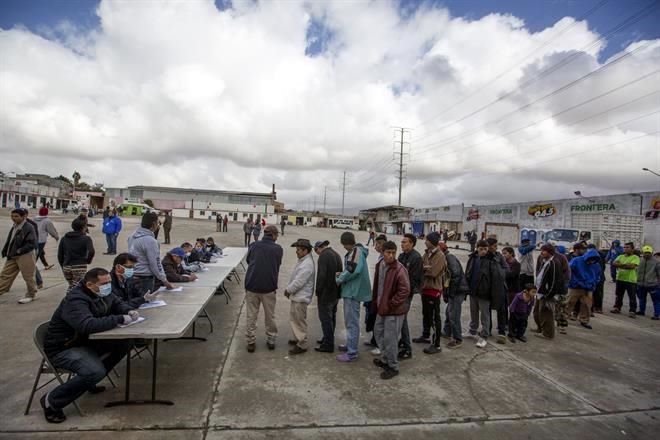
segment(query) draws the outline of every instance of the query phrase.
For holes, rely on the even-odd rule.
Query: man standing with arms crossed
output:
[[[267,346],[270,351],[275,349],[277,330],[274,314],[276,302],[276,293],[278,286],[278,277],[283,255],[283,248],[276,243],[278,235],[277,226],[269,225],[264,230],[264,236],[262,240],[254,242],[249,248],[246,259],[248,266],[245,277],[246,298],[245,296],[247,326],[246,327],[247,351],[251,353],[256,350],[256,332],[259,307],[263,304],[264,311],[267,341]]]
[[[160,228],[158,216],[155,212],[143,214],[141,225],[128,239],[129,253],[136,257],[137,261],[134,267],[134,275],[131,281],[136,289],[143,295],[148,292],[153,292],[156,278],[169,290],[174,288],[168,281],[161,262],[160,253],[160,246],[158,241],[155,237],[156,231]]]
[[[320,346],[315,349],[316,351],[330,353],[334,352],[334,338],[336,326],[336,317],[338,301],[340,297],[340,289],[335,280],[335,274],[343,271],[343,263],[340,255],[329,246],[329,241],[316,241],[314,249],[318,257],[318,268],[316,282],[316,294],[318,298],[318,314],[323,334],[323,338],[319,341]]]

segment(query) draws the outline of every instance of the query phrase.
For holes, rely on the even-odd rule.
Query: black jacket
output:
[[[414,249],[408,253],[401,253],[398,257],[398,261],[407,269],[410,285],[410,294],[421,293],[421,288],[423,273],[423,265],[422,256]]]
[[[474,268],[474,263],[476,258],[480,258],[479,272],[477,275],[477,281],[475,289],[470,293],[480,299],[484,299],[490,301],[491,309],[498,309],[504,304],[505,298],[504,281],[502,268],[492,253],[488,253],[485,257],[479,257],[476,251],[470,257],[467,264],[466,273],[466,279],[469,285]]]
[[[70,266],[91,264],[95,254],[92,238],[81,232],[72,231],[65,234],[63,238],[60,241],[57,255],[60,266]]]
[[[552,299],[556,296],[566,294],[566,285],[561,264],[557,258],[553,258],[544,274],[539,288],[538,293],[543,295],[547,299]],[[543,261],[538,265],[537,278],[543,266]],[[539,257],[539,261],[543,259]]]
[[[509,269],[506,273],[505,282],[506,280],[507,291],[511,293],[517,293],[521,291],[520,286],[519,279],[521,268],[520,263],[515,259],[513,259],[512,263],[507,263],[509,268]]]
[[[162,262],[163,269],[166,275],[168,282],[186,282],[190,281],[188,277],[184,277],[183,275],[190,275],[190,272],[184,270],[182,266],[178,264],[173,260],[171,255],[168,253],[163,257]]]
[[[10,248],[10,242],[12,239],[13,224],[8,234],[7,240],[2,249],[2,257],[9,259],[33,252],[34,252],[37,246],[38,239],[37,232],[30,222],[26,221],[21,228],[21,229],[16,232],[16,236],[14,237]]]
[[[84,286],[84,281],[80,281],[64,298],[52,316],[45,339],[44,350],[49,357],[70,348],[90,344],[88,337],[91,334],[106,331],[114,328],[123,321],[123,316],[133,309],[130,305],[122,301],[116,296],[112,294],[102,298]]]
[[[340,287],[336,282],[336,272],[343,272],[343,264],[341,256],[335,251],[328,246],[320,255],[318,259],[318,266],[316,282],[316,293],[319,303],[324,303],[337,301],[340,297],[341,293]]]
[[[142,291],[136,287],[135,283],[130,280],[127,282],[122,282],[113,269],[110,274],[111,274],[113,295],[115,295],[123,301],[127,303],[133,308],[139,308],[139,306],[145,302]]]
[[[247,271],[245,277],[245,290],[257,293],[270,293],[276,291],[278,287],[278,277],[283,255],[283,250],[270,235],[265,235],[263,239],[252,243],[249,248],[246,258],[248,265]]]
[[[444,293],[449,297],[453,297],[459,295],[465,295],[469,293],[469,286],[461,264],[457,257],[447,251],[445,255],[447,262],[447,266],[450,273],[450,282],[449,287]]]

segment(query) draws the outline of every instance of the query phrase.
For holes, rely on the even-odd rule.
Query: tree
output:
[[[154,204],[152,200],[148,199],[145,199],[144,201],[144,205],[145,204],[151,207],[152,208],[154,208]]]
[[[78,186],[79,180],[80,182],[81,177],[80,173],[76,171],[75,170],[72,176],[73,180],[73,182],[74,186]]]

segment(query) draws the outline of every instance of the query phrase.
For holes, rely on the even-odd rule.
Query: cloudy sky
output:
[[[0,171],[71,175],[76,168],[87,182],[101,182],[110,187],[140,184],[266,192],[275,183],[279,198],[290,207],[321,207],[325,187],[328,207],[340,206],[343,171],[347,173],[346,210],[397,203],[398,135],[393,127],[404,127],[406,177],[402,204],[416,207],[568,197],[577,189],[588,195],[660,189],[660,180],[640,168],[660,169],[660,2],[648,0],[418,1],[179,1],[3,0],[0,5]]]

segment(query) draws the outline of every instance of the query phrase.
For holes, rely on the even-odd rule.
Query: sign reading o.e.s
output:
[[[549,217],[555,214],[558,210],[551,204],[540,204],[529,207],[528,212],[529,215],[536,218],[542,218]]]

